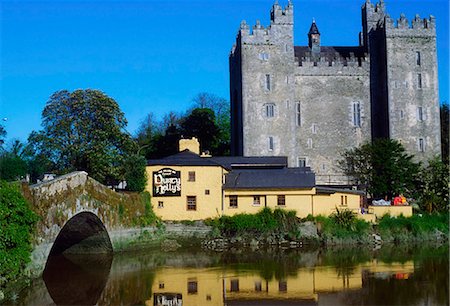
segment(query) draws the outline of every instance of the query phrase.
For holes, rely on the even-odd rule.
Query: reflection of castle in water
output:
[[[404,279],[414,272],[414,262],[410,261],[403,263],[393,263],[389,264],[379,263],[376,260],[358,265],[350,269],[339,269],[333,266],[319,266],[308,268],[301,268],[295,271],[291,271],[288,275],[266,279],[258,272],[251,270],[237,270],[217,268],[164,268],[157,270],[152,288],[153,296],[145,302],[147,306],[179,306],[186,305],[190,306],[201,305],[295,305],[321,305],[321,298],[330,293],[362,289],[366,276],[389,278],[400,276]]]

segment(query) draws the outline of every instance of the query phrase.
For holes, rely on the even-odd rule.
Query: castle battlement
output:
[[[404,14],[401,14],[399,18],[395,22],[389,15],[385,15],[384,24],[387,29],[399,29],[422,30],[431,30],[434,32],[436,24],[435,21],[435,17],[431,15],[429,18],[421,18],[417,13],[414,18],[410,23]]]

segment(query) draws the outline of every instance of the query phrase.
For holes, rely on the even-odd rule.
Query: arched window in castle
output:
[[[424,121],[424,116],[423,107],[419,106],[418,108],[417,106],[417,120],[420,121]]]
[[[273,118],[275,115],[275,104],[271,103],[265,105],[265,114],[267,118]]]
[[[298,102],[296,104],[296,112],[295,116],[296,120],[296,126],[300,127],[302,125],[301,112],[301,104],[302,103]]]
[[[361,109],[360,102],[353,102],[352,105],[352,122],[353,126],[357,127],[361,127]]]
[[[421,64],[421,53],[418,51],[416,51],[416,65],[420,66]]]
[[[268,91],[272,90],[271,89],[271,78],[270,74],[266,74],[265,77],[265,89]]]
[[[269,136],[268,141],[268,149],[269,151],[273,151],[274,149],[274,140],[272,136]]]
[[[419,72],[417,75],[417,87],[418,89],[422,89],[422,76]]]

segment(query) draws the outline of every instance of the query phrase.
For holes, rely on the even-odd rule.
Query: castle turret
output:
[[[313,57],[320,57],[320,33],[315,22],[315,20],[313,20],[312,24],[308,33],[308,45],[311,50]]]

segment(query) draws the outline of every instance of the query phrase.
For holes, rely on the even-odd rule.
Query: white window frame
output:
[[[352,126],[360,128],[361,126],[361,106],[360,102],[353,102],[352,105]]]
[[[302,156],[298,157],[297,158],[297,166],[300,167],[307,167],[307,158],[305,157],[300,157]],[[304,163],[303,164],[303,165],[300,164]]]
[[[256,206],[260,206],[261,204],[261,197],[258,195],[254,196],[253,197],[253,204],[251,205]]]
[[[269,103],[265,104],[265,116],[268,118],[274,118],[275,116],[275,104],[273,103]]]

